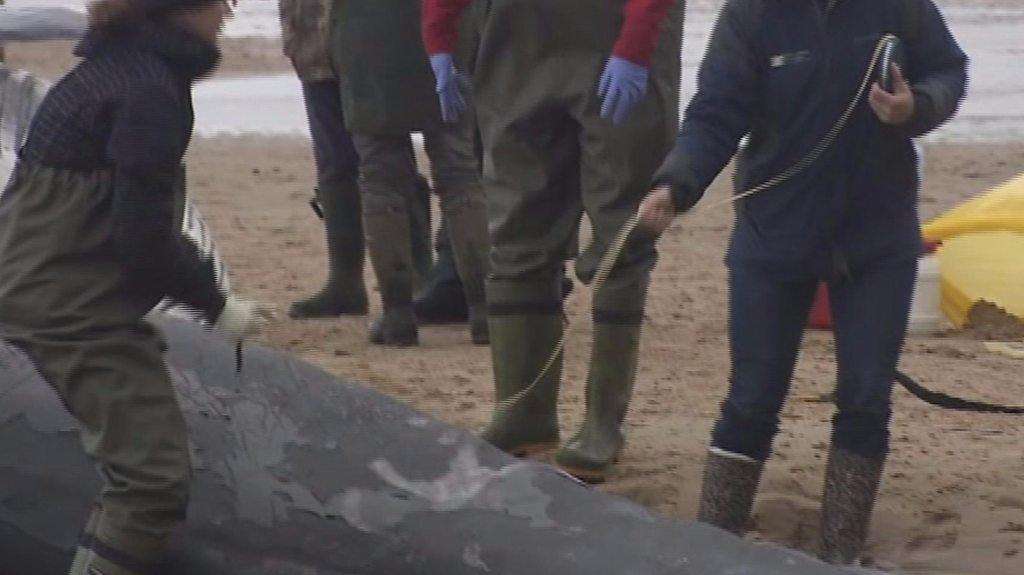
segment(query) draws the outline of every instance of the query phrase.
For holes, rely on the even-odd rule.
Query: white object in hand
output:
[[[232,294],[227,297],[223,310],[215,323],[214,328],[222,332],[226,337],[232,341],[240,342],[258,334],[276,315],[276,306],[245,300]]]

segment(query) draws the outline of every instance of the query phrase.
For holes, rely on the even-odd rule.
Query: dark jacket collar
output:
[[[87,59],[96,58],[108,53],[121,50],[139,50],[153,53],[164,59],[171,68],[182,80],[190,82],[210,74],[219,62],[221,55],[218,48],[188,32],[168,24],[146,23],[132,28],[110,31],[90,29],[74,51],[75,55]]]

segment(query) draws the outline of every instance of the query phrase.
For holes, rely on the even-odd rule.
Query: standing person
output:
[[[289,316],[296,319],[331,317],[343,315],[365,315],[369,310],[364,281],[365,246],[360,195],[358,186],[359,158],[346,126],[339,84],[331,61],[328,37],[332,0],[281,0],[279,6],[284,54],[290,59],[301,82],[312,142],[317,173],[317,186],[314,199],[325,226],[328,254],[328,279],[320,291],[290,305]],[[425,278],[432,263],[430,250],[429,185],[419,177],[417,192],[409,207],[412,248],[416,273]],[[412,155],[411,141],[407,152]]]
[[[89,30],[75,53],[84,60],[48,92],[37,113],[0,206],[0,335],[24,351],[82,426],[83,447],[96,462],[105,482],[69,572],[73,575],[138,575],[151,572],[160,561],[170,532],[185,516],[191,472],[186,428],[163,358],[165,345],[155,328],[142,318],[165,296],[196,308],[227,337],[237,341],[254,334],[269,317],[271,308],[219,293],[212,264],[180,232],[184,205],[184,171],[180,163],[192,133],[191,83],[212,72],[219,58],[217,37],[230,7],[220,0],[102,0],[90,5]]]
[[[875,84],[828,152],[800,175],[741,202],[727,258],[730,293],[731,386],[712,435],[698,518],[738,534],[746,528],[762,470],[779,427],[779,413],[788,392],[801,339],[818,282],[828,279],[835,325],[838,383],[822,511],[821,557],[832,563],[852,563],[861,555],[889,444],[890,394],[906,330],[921,243],[917,204],[919,177],[912,139],[932,130],[953,116],[965,92],[967,60],[931,0],[802,0],[784,3],[765,0],[729,0],[720,16],[700,72],[698,91],[691,103],[674,149],[654,180],[656,187],[641,207],[642,225],[660,234],[676,213],[690,209],[735,153],[741,138],[749,132],[749,141],[737,159],[736,189],[748,190],[802,161],[833,127],[860,87],[878,41],[888,32],[902,38],[905,65],[892,69],[892,93]]]
[[[401,346],[418,344],[418,331],[413,307],[414,277],[409,243],[408,200],[416,190],[416,170],[405,146],[411,131],[422,131],[431,166],[432,178],[448,228],[454,260],[463,285],[469,313],[471,337],[475,344],[488,343],[484,281],[487,274],[488,243],[486,213],[474,143],[474,128],[470,114],[458,122],[444,123],[434,92],[435,77],[420,38],[420,8],[418,0],[376,0],[372,2],[342,2],[335,5],[332,28],[333,53],[339,74],[346,120],[361,160],[361,186],[367,242],[383,302],[383,316],[371,324],[370,339],[372,343]],[[438,70],[445,82],[457,81],[447,68]]]
[[[600,257],[642,200],[660,159],[670,148],[677,125],[683,2],[672,0],[492,0],[482,24],[481,41],[473,71],[474,90],[483,143],[492,248],[488,296],[496,396],[498,403],[518,395],[538,377],[563,333],[560,267],[573,242],[584,210],[592,223],[594,242],[577,260],[577,275],[586,282],[593,278]],[[581,428],[556,454],[557,463],[569,472],[588,481],[601,482],[625,443],[621,428],[630,400],[636,373],[647,286],[656,257],[653,237],[631,239],[603,288],[593,295],[594,339],[586,392],[586,418]],[[562,361],[560,356],[532,390],[510,407],[497,407],[483,438],[512,454],[524,455],[559,444],[557,401]],[[455,22],[470,0],[425,0],[424,39],[435,62],[450,55],[456,39]],[[437,89],[445,109],[459,100],[452,86],[439,82]]]

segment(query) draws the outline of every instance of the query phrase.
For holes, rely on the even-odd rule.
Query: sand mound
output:
[[[1005,341],[1024,340],[1024,320],[1009,313],[1004,309],[989,302],[982,301],[975,305],[969,313],[967,325],[964,330],[964,334],[970,337],[985,341]]]

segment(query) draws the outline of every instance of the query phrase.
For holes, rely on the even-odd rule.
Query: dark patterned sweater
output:
[[[182,31],[153,24],[115,33],[90,31],[74,52],[84,60],[50,90],[37,112],[20,155],[20,160],[48,167],[81,171],[112,171],[114,175],[114,242],[132,281],[147,293],[157,293],[200,310],[213,322],[224,306],[224,297],[217,289],[213,262],[203,257],[181,231],[177,183],[183,172],[181,162],[191,137],[193,124],[191,82],[213,70],[220,56],[216,48]]]

